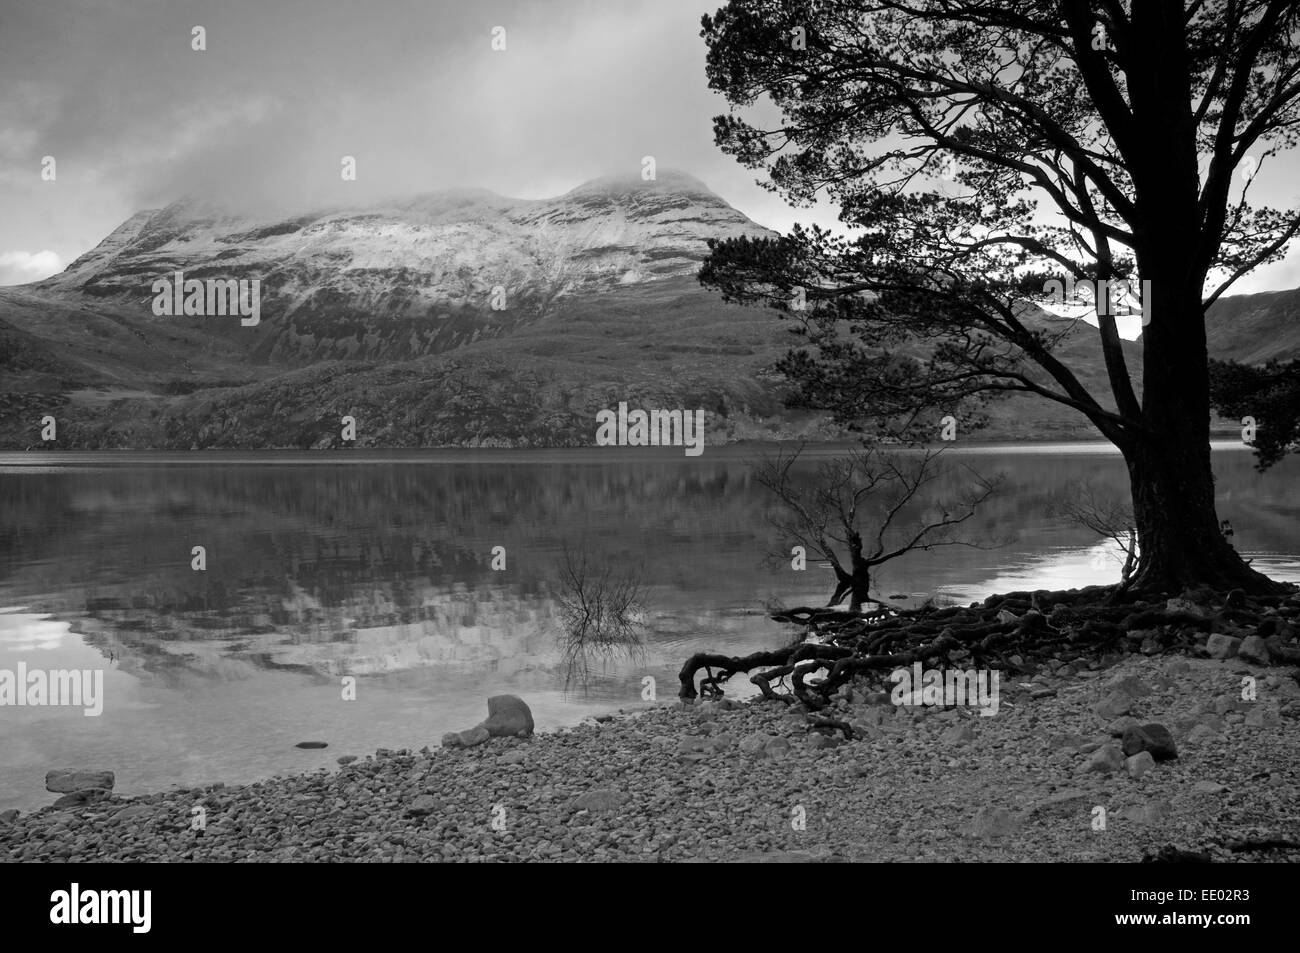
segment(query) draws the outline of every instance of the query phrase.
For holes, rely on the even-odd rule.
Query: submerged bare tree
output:
[[[575,683],[585,686],[590,681],[593,658],[606,664],[618,657],[638,658],[644,655],[643,585],[638,575],[629,569],[615,574],[613,560],[594,560],[584,546],[576,554],[566,545],[563,551],[560,569],[561,594],[558,598],[562,628],[560,635],[562,655],[566,673],[566,688]]]
[[[1086,480],[1068,484],[1064,490],[1053,496],[1049,504],[1049,513],[1087,529],[1114,542],[1124,554],[1120,587],[1121,591],[1129,586],[1138,556],[1136,520],[1131,507],[1126,502],[1115,499],[1100,499],[1094,486]]]
[[[928,499],[931,484],[951,472],[935,465],[942,452],[928,449],[913,453],[893,453],[871,445],[821,463],[810,479],[793,475],[803,448],[765,460],[756,466],[755,478],[774,495],[781,508],[769,521],[784,535],[831,564],[837,582],[828,604],[833,606],[848,598],[850,611],[857,612],[871,599],[872,575],[879,566],[915,551],[928,551],[942,546],[986,546],[958,529],[997,488],[997,483],[970,470],[971,484],[952,499]]]

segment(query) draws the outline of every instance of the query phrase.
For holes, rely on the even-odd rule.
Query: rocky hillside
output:
[[[281,219],[251,219],[192,199],[134,215],[59,275],[24,287],[0,288],[0,448],[39,447],[41,418],[50,413],[59,421],[58,448],[303,448],[337,446],[342,415],[358,418],[357,446],[569,446],[591,444],[596,411],[624,400],[646,406],[705,408],[709,440],[837,436],[822,418],[785,409],[786,385],[771,369],[792,341],[773,311],[725,305],[693,279],[711,238],[765,232],[688,174],[663,172],[651,183],[637,177],[597,179],[553,199],[518,200],[481,190],[443,191],[377,207],[321,210]],[[1216,355],[1248,360],[1296,352],[1295,293],[1223,300],[1212,312],[1211,343]],[[261,322],[246,328],[236,316],[155,316],[153,282],[179,271],[188,279],[259,279]],[[1033,398],[993,404],[988,438],[1033,439],[1095,438],[1086,421],[1067,409]],[[1100,394],[1107,390],[1095,332],[1081,324],[1065,331],[1057,351]],[[1064,320],[1040,312],[1025,319],[1059,332]],[[1140,368],[1140,344],[1127,345],[1131,368]]]

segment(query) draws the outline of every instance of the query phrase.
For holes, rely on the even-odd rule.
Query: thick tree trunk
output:
[[[1139,561],[1131,588],[1141,592],[1177,594],[1189,588],[1207,586],[1217,589],[1241,588],[1252,593],[1275,592],[1277,584],[1250,568],[1224,538],[1216,510],[1208,440],[1187,447],[1176,441],[1144,442],[1126,455],[1131,484],[1134,514],[1138,532]]]
[[[838,605],[847,595],[849,599],[849,611],[856,612],[860,611],[863,603],[870,600],[869,590],[870,586],[870,566],[854,566],[852,573],[837,569],[837,587],[832,596],[828,606]]]
[[[870,576],[869,567],[862,565],[854,567],[851,583],[849,611],[859,612],[865,602],[870,601]]]
[[[1129,150],[1137,216],[1144,226],[1134,232],[1145,324],[1142,334],[1143,368],[1141,414],[1117,441],[1128,464],[1140,554],[1132,586],[1139,591],[1176,593],[1192,587],[1241,588],[1256,593],[1277,591],[1278,585],[1249,567],[1223,537],[1215,506],[1209,443],[1210,414],[1207,345],[1202,297],[1210,258],[1202,231],[1199,156],[1183,24],[1170,3],[1134,4],[1133,29],[1146,39],[1147,55],[1134,60],[1129,82],[1134,120]]]

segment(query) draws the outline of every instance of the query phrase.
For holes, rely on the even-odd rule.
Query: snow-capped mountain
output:
[[[273,221],[255,221],[191,199],[133,216],[60,274],[30,287],[36,293],[112,299],[151,317],[152,282],[181,271],[187,279],[260,279],[262,325],[254,331],[233,322],[194,317],[155,319],[203,326],[211,332],[247,345],[254,359],[293,366],[325,359],[406,358],[442,352],[476,340],[495,337],[550,312],[562,300],[693,274],[707,251],[706,239],[766,232],[691,176],[669,171],[648,182],[638,177],[597,179],[553,199],[519,200],[476,189],[434,193],[376,207],[326,210]]]

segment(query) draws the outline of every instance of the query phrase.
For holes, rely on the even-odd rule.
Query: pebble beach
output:
[[[1259,845],[1300,841],[1300,691],[1291,669],[1173,655],[1133,654],[1045,665],[1036,676],[1002,681],[998,714],[982,718],[976,708],[901,707],[863,686],[850,686],[824,714],[852,726],[853,740],[776,701],[708,701],[600,716],[574,728],[476,744],[342,757],[338,768],[235,787],[216,785],[123,799],[112,796],[80,806],[0,815],[0,860],[13,862],[196,861],[490,862],[497,861],[740,862],[1137,861],[1171,847],[1217,861],[1296,861],[1300,850]],[[1125,730],[1152,723],[1166,727],[1177,756],[1125,755]]]

